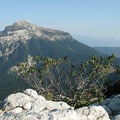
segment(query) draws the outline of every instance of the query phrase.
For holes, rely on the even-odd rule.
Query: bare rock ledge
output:
[[[9,95],[4,101],[0,103],[0,120],[111,120],[120,120],[120,97],[109,99],[105,101],[101,104],[84,107],[77,109],[75,109],[67,104],[67,103],[61,101],[59,102],[50,101],[46,100],[43,96],[37,94],[37,92],[31,89],[27,89],[22,93],[17,92],[19,93]]]

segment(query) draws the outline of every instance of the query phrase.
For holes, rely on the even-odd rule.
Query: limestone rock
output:
[[[116,114],[120,112],[120,98],[116,98],[112,100],[111,100],[109,104],[108,105],[107,104],[108,108],[110,108],[113,113]]]
[[[21,113],[23,109],[21,107],[17,107],[9,111],[6,111],[7,114],[11,114],[12,113],[13,114],[17,113]]]
[[[103,102],[101,105],[106,105],[107,106],[111,101],[111,99],[107,99],[104,101]]]
[[[47,100],[43,97],[44,96],[39,95],[38,99],[41,101]]]
[[[26,103],[23,107],[24,109],[29,110],[31,107],[31,102]]]
[[[112,111],[105,105],[101,106],[105,109],[109,116],[112,116]]]
[[[79,117],[79,119],[84,120],[84,119],[87,120],[87,119],[94,120],[110,120],[108,115],[104,108],[100,106],[89,106],[87,107],[83,107],[76,110],[77,113]]]
[[[31,115],[26,115],[26,116],[23,114],[15,114],[17,115],[13,115],[3,116],[1,117],[0,120],[39,120],[37,118]]]
[[[13,109],[17,107],[24,107],[22,108],[26,109],[26,104],[30,103],[31,98],[29,96],[22,93],[15,93],[17,94],[12,94],[7,97],[4,101],[5,105],[4,104],[4,109],[9,110]]]
[[[117,115],[111,118],[113,119],[110,120],[120,120],[120,114],[118,115]]]
[[[48,113],[49,117],[49,120],[79,120],[78,116],[77,118],[77,113],[73,110],[68,109],[64,110],[54,110],[50,111],[49,115]]]
[[[52,110],[53,109],[62,110],[70,108],[73,109],[73,108],[69,106],[69,105],[64,102],[57,102],[51,101],[41,100],[41,98],[38,99],[33,102],[31,107],[31,111],[38,112],[40,112],[44,110]]]
[[[37,99],[39,97],[36,91],[31,89],[27,89],[23,92],[34,99]]]
[[[107,106],[102,107],[100,106],[92,106],[84,107],[74,110],[74,108],[69,106],[67,103],[61,101],[59,102],[51,101],[47,100],[43,97],[37,94],[37,92],[31,89],[27,89],[22,93],[18,93],[9,95],[4,101],[4,105],[2,105],[3,107],[0,111],[0,120],[110,120],[108,115],[107,113],[108,111],[104,109],[106,107],[107,109]]]
[[[4,113],[1,109],[0,111],[0,115],[1,117]]]

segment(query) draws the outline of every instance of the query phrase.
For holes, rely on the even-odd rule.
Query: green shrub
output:
[[[103,94],[105,80],[109,73],[110,68],[115,57],[115,55],[114,54],[107,58],[102,58],[104,57],[97,58],[96,56],[92,56],[89,60],[79,65],[77,63],[77,65],[70,63],[70,62],[66,56],[62,59],[55,59],[47,57],[43,57],[41,58],[37,56],[33,57],[29,57],[28,62],[26,63],[22,63],[18,65],[18,70],[16,71],[19,77],[21,78],[33,88],[37,90],[39,94],[41,94],[47,98],[47,99],[54,100],[62,100],[66,102],[72,106],[76,108],[83,106],[88,105],[95,102],[102,102],[105,97],[104,92]]]

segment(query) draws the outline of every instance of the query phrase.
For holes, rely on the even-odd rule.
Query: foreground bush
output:
[[[48,99],[57,100],[63,100],[65,101],[72,106],[77,107],[78,107],[90,104],[94,102],[102,102],[105,97],[103,92],[105,88],[104,89],[104,84],[106,79],[109,74],[110,68],[115,57],[115,55],[114,54],[107,58],[102,58],[104,57],[97,58],[96,56],[92,56],[89,60],[79,65],[77,63],[77,65],[70,63],[70,62],[67,57],[64,57],[64,59],[55,59],[47,57],[43,57],[41,58],[37,56],[33,57],[29,56],[28,61],[27,63],[22,63],[18,65],[18,70],[16,71],[20,79],[24,80],[26,83],[36,90],[40,94],[44,96]]]

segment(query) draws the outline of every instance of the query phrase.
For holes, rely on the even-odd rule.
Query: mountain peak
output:
[[[69,33],[58,30],[48,29],[50,28],[44,28],[28,22],[25,20],[21,20],[19,21],[18,21],[14,23],[12,24],[14,25],[7,26],[4,31],[0,32],[0,44],[1,42],[3,46],[6,45],[10,46],[12,44],[20,40],[21,41],[25,43],[30,40],[34,38],[34,39],[39,38],[41,41],[41,39],[46,40],[52,41],[61,40],[59,41],[64,40],[68,40],[72,41],[74,40],[70,34]]]
[[[35,30],[35,27],[39,28],[39,26],[35,25],[30,23],[25,20],[21,20],[19,21],[18,21],[14,23],[13,24],[13,25],[8,26],[4,29],[7,31],[15,31],[25,29],[33,29],[34,28]]]
[[[29,24],[31,23],[25,20],[20,20],[15,23],[22,24]]]
[[[21,26],[25,28],[32,25],[32,24],[24,20],[21,20],[16,22],[12,25]]]

